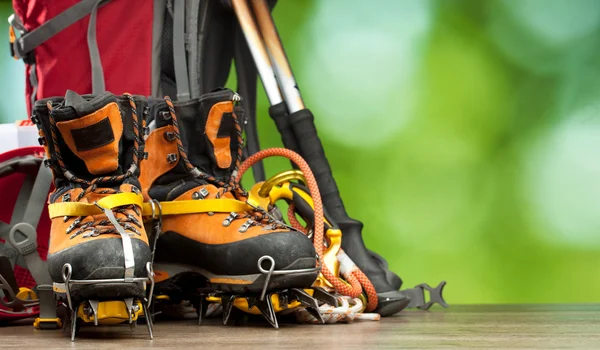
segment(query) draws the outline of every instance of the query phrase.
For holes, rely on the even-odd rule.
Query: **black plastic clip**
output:
[[[445,301],[442,294],[444,288],[446,284],[446,281],[442,281],[434,288],[425,283],[420,284],[411,289],[402,290],[400,291],[410,298],[410,302],[407,308],[418,308],[424,310],[430,309],[433,304],[437,303],[443,307],[448,309],[449,305]],[[429,291],[429,300],[427,303],[425,296],[425,291]]]

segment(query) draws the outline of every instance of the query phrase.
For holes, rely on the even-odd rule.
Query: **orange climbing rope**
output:
[[[240,166],[236,181],[239,183],[244,173],[253,165],[257,162],[265,158],[275,156],[279,156],[287,158],[294,162],[300,169],[303,173],[306,179],[307,185],[314,203],[314,236],[313,240],[316,251],[319,257],[323,256],[324,242],[324,216],[322,202],[320,194],[316,180],[309,166],[303,158],[298,154],[288,149],[282,148],[272,148],[260,151],[246,159]],[[325,265],[322,265],[321,272],[327,281],[331,283],[337,292],[355,298],[359,297],[364,289],[368,299],[366,310],[371,311],[377,307],[378,299],[375,289],[365,274],[355,265],[347,271],[343,275],[349,285],[345,283],[334,275]],[[300,223],[294,218],[295,222],[290,221],[292,225],[297,225],[301,227]]]

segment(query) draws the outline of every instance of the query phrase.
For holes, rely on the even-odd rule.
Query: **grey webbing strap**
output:
[[[173,1],[174,5],[173,22],[173,52],[175,76],[177,92],[177,101],[184,101],[190,99],[190,95],[188,75],[187,64],[187,58],[185,46],[185,1],[178,0],[180,1]]]
[[[30,67],[30,72],[29,76],[30,84],[32,88],[32,92],[30,97],[31,101],[31,106],[34,106],[37,100],[38,82],[36,68],[37,65],[34,62]]]
[[[205,7],[201,13],[200,6],[201,0],[186,0],[186,11],[185,32],[188,39],[186,52],[187,62],[191,62],[188,66],[188,71],[190,94],[190,98],[196,98],[200,96],[200,85],[201,73],[200,50],[201,42],[199,36],[200,29],[199,26],[199,15],[204,17],[207,16],[206,9],[209,0],[204,0]]]
[[[109,220],[121,236],[124,256],[124,261],[125,269],[124,278],[125,282],[133,281],[135,270],[135,259],[132,244],[131,238],[129,235],[117,220],[113,213],[111,209],[103,208],[102,209]]]
[[[39,299],[39,306],[40,312],[39,316],[41,320],[46,320],[53,321],[57,318],[56,303],[54,296],[53,288],[52,284],[44,284],[42,285],[38,285],[37,287]],[[49,323],[47,322],[40,322],[39,325],[40,329],[53,329],[57,328],[57,324],[53,322]]]
[[[0,238],[6,240],[10,231],[11,225],[7,223],[0,221]]]
[[[82,0],[76,4],[46,22],[39,27],[24,35],[17,39],[13,45],[16,57],[21,58],[51,38],[55,35],[86,16],[91,13],[91,12],[99,0]]]
[[[26,205],[28,201],[31,194],[34,183],[34,178],[30,175],[25,177],[17,197],[11,217],[10,225],[14,225],[23,221],[23,217],[25,212]]]
[[[153,30],[152,35],[153,39],[152,44],[152,96],[157,97],[162,96],[160,83],[161,73],[161,59],[162,39],[164,27],[164,21],[166,9],[166,0],[154,0],[153,23]]]
[[[105,0],[95,0],[96,2],[91,11],[88,27],[87,36],[87,40],[91,66],[92,88],[93,94],[97,94],[105,91],[105,85],[102,64],[97,42],[96,29],[97,16],[98,6]]]
[[[29,198],[26,204],[26,208],[22,217],[22,221],[31,225],[36,229],[45,205],[52,182],[52,174],[50,169],[42,164],[39,169]]]

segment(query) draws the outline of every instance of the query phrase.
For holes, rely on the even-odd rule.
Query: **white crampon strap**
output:
[[[380,320],[380,315],[376,313],[364,313],[360,312],[365,308],[360,298],[352,298],[345,296],[338,296],[339,307],[335,307],[328,304],[319,305],[319,311],[325,323],[349,323],[355,320],[369,320],[376,321]],[[311,323],[316,324],[321,323],[305,309],[300,309],[295,312],[297,321],[301,323]]]

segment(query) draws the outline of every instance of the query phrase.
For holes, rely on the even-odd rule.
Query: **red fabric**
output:
[[[10,312],[5,312],[0,304],[0,322],[8,322],[15,321],[21,319],[37,316],[39,313],[39,307],[38,305],[21,310],[19,313],[16,313],[12,310],[7,310]]]
[[[134,94],[151,95],[153,2],[146,0],[113,0],[98,9],[96,31],[99,50],[104,72],[106,90],[116,94],[127,92]],[[64,95],[68,88],[80,94],[92,93],[91,76],[91,68],[87,43],[89,15],[56,35],[34,50],[35,54],[38,83],[37,99]],[[81,0],[13,0],[14,13],[19,16],[27,30],[31,31]],[[28,113],[31,113],[31,96],[33,89],[29,81],[30,66],[26,66],[26,90]]]
[[[0,202],[0,221],[10,223],[13,210],[21,187],[25,178],[25,174],[19,173],[15,173],[4,177],[0,177],[0,192],[2,199]],[[51,223],[49,217],[46,203],[37,228],[37,236],[38,252],[43,260],[46,260],[48,248],[50,228]],[[39,154],[41,158],[44,151],[43,147],[24,147],[0,154],[0,163],[16,157],[34,154]],[[16,266],[14,271],[18,286],[32,288],[37,284],[26,269]]]

